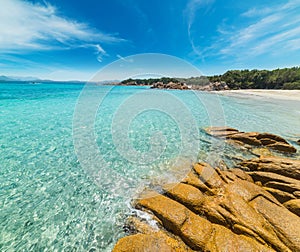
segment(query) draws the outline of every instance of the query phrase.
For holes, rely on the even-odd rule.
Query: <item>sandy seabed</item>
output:
[[[248,97],[252,97],[263,98],[263,97],[267,98],[285,100],[291,100],[300,101],[300,90],[276,90],[248,89],[245,89],[241,90],[233,90],[215,91],[215,93],[228,96],[242,97],[246,98]]]

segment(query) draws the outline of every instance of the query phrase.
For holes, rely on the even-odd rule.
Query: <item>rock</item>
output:
[[[251,205],[260,215],[272,225],[276,233],[278,238],[285,244],[286,244],[291,251],[300,251],[300,238],[299,240],[300,228],[299,217],[291,213],[291,212],[281,205],[277,205],[265,200],[261,197],[258,197],[252,200]],[[280,251],[284,250],[282,247]]]
[[[211,127],[204,129],[207,134],[217,137],[227,137],[229,135],[235,134],[239,132],[239,131],[233,128],[228,127],[224,126],[226,127]]]
[[[267,133],[260,133],[257,137],[258,140],[264,140],[264,141],[268,140],[272,140],[276,142],[281,142],[287,144],[289,143],[283,138],[279,136],[273,134]]]
[[[300,146],[300,138],[297,142]]]
[[[136,219],[132,222],[137,234],[122,238],[116,245],[114,251],[155,251],[247,251],[300,251],[300,215],[300,161],[276,157],[261,157],[241,162],[237,168],[226,170],[221,170],[204,163],[195,164],[192,169],[180,183],[167,184],[162,186],[163,192],[148,191],[143,194],[141,198],[134,203],[134,207],[149,213],[158,224],[159,231],[147,226],[148,224]],[[235,130],[227,130],[221,128],[215,131],[224,132],[232,132]],[[249,138],[261,133],[252,133],[247,135]],[[266,139],[266,134],[260,139]]]
[[[192,89],[196,90],[209,91],[213,91],[228,90],[229,88],[227,84],[225,82],[221,81],[222,82],[210,82],[206,85],[192,85]]]
[[[300,217],[300,199],[292,199],[294,200],[290,200],[284,203],[284,206],[289,210],[295,214]]]
[[[272,134],[268,133],[248,132],[239,132],[238,130],[228,127],[210,127],[205,129],[206,133],[212,136],[219,138],[224,138],[229,140],[228,143],[235,143],[239,145],[247,145],[256,147],[263,146],[272,150],[285,153],[296,153],[297,149],[286,141],[285,139],[279,136]]]
[[[295,197],[300,198],[300,191],[295,191],[293,194]]]
[[[184,243],[181,243],[174,239],[168,236],[163,236],[159,231],[158,233],[148,234],[138,234],[125,237],[120,239],[114,247],[113,252],[146,252],[150,251],[157,252],[163,251],[170,252],[179,251],[177,252],[193,251],[187,247]]]
[[[290,200],[295,199],[297,198],[292,194],[285,192],[282,191],[277,189],[272,188],[264,187],[264,189],[273,195],[280,203],[284,203]]]
[[[277,142],[275,140],[266,138],[262,138],[264,139],[260,139],[261,144],[265,146],[272,144],[275,144]]]
[[[248,174],[252,177],[254,181],[258,181],[262,182],[263,185],[269,187],[292,193],[295,191],[300,191],[300,182],[299,180],[280,175],[270,172],[248,172]]]
[[[198,189],[193,186],[187,184],[179,183],[177,184],[169,184],[164,186],[164,189],[166,193],[169,197],[186,206],[190,209],[193,209],[197,211],[198,206],[201,206],[203,197],[204,197],[203,193]]]
[[[213,224],[197,215],[183,206],[172,200],[162,195],[155,196],[157,197],[143,199],[138,202],[138,206],[151,211],[162,221],[167,229],[180,237],[187,245],[194,250],[207,251],[228,251],[229,248],[232,251],[251,251],[273,251],[268,247],[263,245],[243,235],[239,235],[219,225]]]
[[[251,150],[251,153],[259,157],[262,156],[266,157],[267,156],[273,156],[272,152],[267,148],[265,147],[261,148],[255,148]]]
[[[248,181],[253,183],[253,180],[251,176],[242,170],[240,169],[234,168],[229,171],[234,174],[234,175],[240,179]]]
[[[232,140],[238,141],[243,143],[246,144],[254,146],[260,146],[261,144],[261,142],[260,141],[256,139],[257,133],[238,133],[230,135],[229,135],[226,137]]]
[[[283,158],[267,157],[262,157],[258,159],[254,159],[242,162],[237,166],[251,171],[247,172],[253,179],[257,183],[261,183],[263,187],[275,197],[279,202],[283,203],[293,199],[300,198],[299,196],[295,196],[300,190],[300,183],[299,179],[300,173],[300,161]]]
[[[242,162],[238,164],[238,168],[240,168],[244,170],[256,171],[267,172],[275,173],[286,177],[293,178],[297,180],[300,180],[300,160],[294,160],[286,158],[276,157],[260,157],[262,158],[257,158],[245,161]]]
[[[210,132],[219,132],[217,131],[226,132],[235,132],[235,133],[239,132],[238,130],[230,127],[224,126],[219,126],[221,127],[215,126],[217,127],[209,127],[205,129],[205,131]]]
[[[267,145],[267,147],[273,149],[277,151],[291,153],[296,153],[297,151],[297,149],[291,145],[290,144],[280,143],[275,143]]]
[[[156,82],[158,83],[154,83],[151,87],[151,88],[156,89],[173,89],[186,90],[191,88],[184,83],[180,82],[168,82],[170,83]]]

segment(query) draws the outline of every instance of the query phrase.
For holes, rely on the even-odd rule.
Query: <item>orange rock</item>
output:
[[[195,164],[192,171],[188,175],[183,182],[176,184],[168,184],[163,187],[165,193],[163,195],[152,191],[143,194],[144,198],[135,201],[135,207],[141,210],[146,211],[156,220],[161,228],[157,231],[150,227],[143,221],[131,221],[139,234],[121,238],[115,247],[114,251],[222,251],[300,251],[300,220],[299,216],[300,202],[296,197],[300,197],[300,186],[298,177],[300,173],[300,161],[283,158],[263,157],[242,162],[240,168],[251,170],[248,172],[238,169],[222,171],[204,163]],[[283,206],[280,202],[285,202]]]
[[[299,180],[300,180],[300,160],[294,160],[286,158],[276,157],[260,157],[262,158],[257,158],[241,162],[238,166],[239,167],[245,170],[255,171],[270,172],[274,173]]]
[[[167,237],[158,232],[159,233],[147,234],[138,234],[125,237],[120,239],[114,247],[113,252],[163,252],[161,251],[168,252],[186,252],[193,251],[183,244],[174,239],[170,237]]]
[[[292,199],[294,200],[290,200],[284,203],[284,206],[289,210],[295,214],[300,217],[300,199]]]

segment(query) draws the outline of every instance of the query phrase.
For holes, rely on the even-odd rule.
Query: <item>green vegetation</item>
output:
[[[295,67],[291,68],[277,69],[271,71],[267,70],[232,70],[228,71],[222,75],[218,75],[205,77],[205,76],[186,78],[169,78],[169,77],[146,79],[128,79],[121,82],[122,85],[152,85],[158,82],[162,82],[165,84],[172,82],[176,83],[180,82],[195,86],[205,86],[211,83],[218,82],[225,82],[230,89],[300,89],[300,67]]]
[[[226,82],[230,89],[300,89],[300,67],[294,67],[292,68],[277,69],[272,71],[264,70],[235,70],[227,71],[225,74],[216,76],[208,77],[211,82],[222,81]]]
[[[132,78],[122,81],[121,84],[126,85],[152,85],[157,82],[161,82],[165,84],[166,84],[170,82],[178,83],[179,81],[178,79],[166,77],[161,77],[163,78],[159,78],[141,79],[130,79]]]

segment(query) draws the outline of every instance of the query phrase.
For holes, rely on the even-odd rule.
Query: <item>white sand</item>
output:
[[[271,90],[246,89],[242,90],[233,90],[219,91],[215,91],[216,94],[225,95],[238,97],[242,97],[247,98],[245,97],[269,98],[283,100],[289,100],[300,101],[300,90]]]

